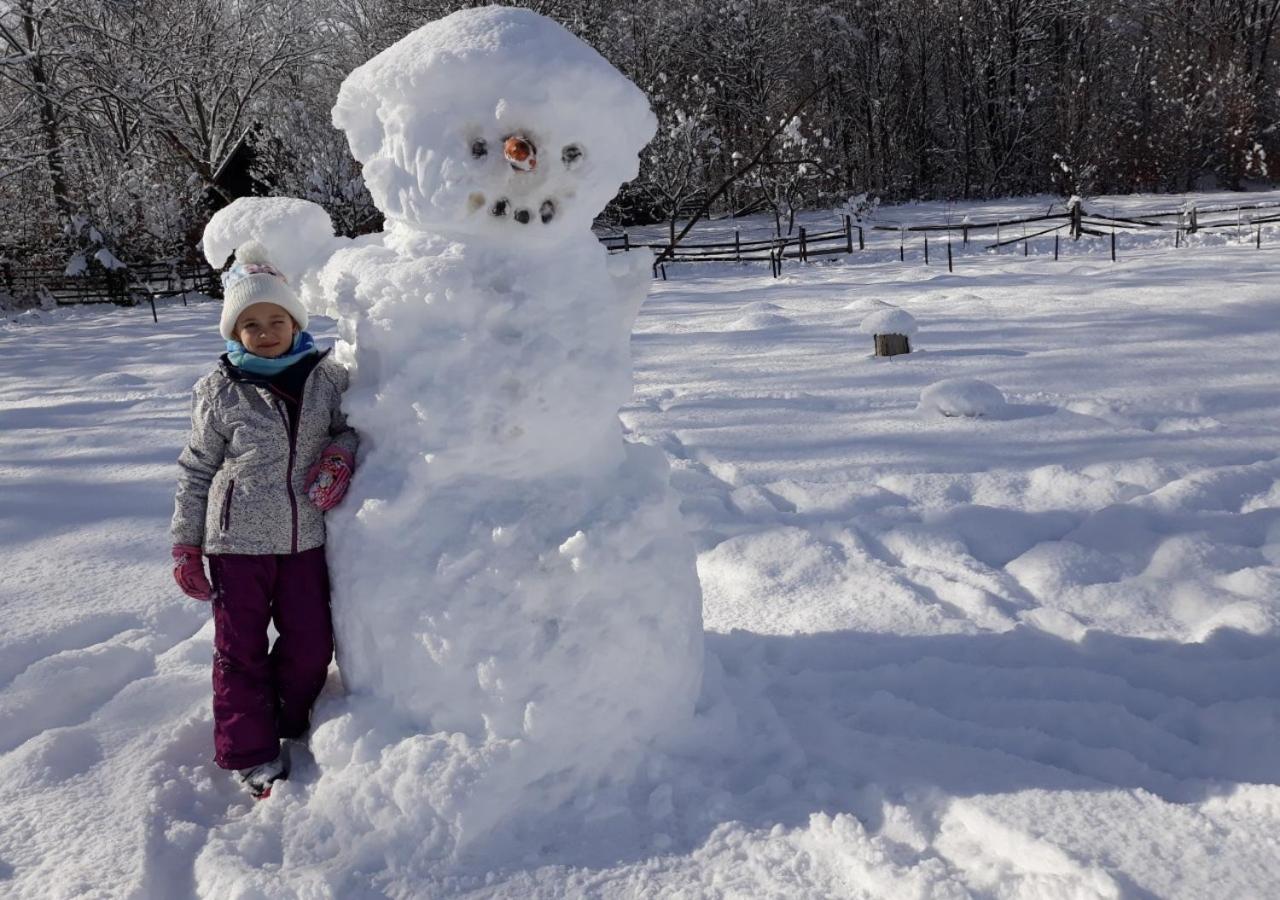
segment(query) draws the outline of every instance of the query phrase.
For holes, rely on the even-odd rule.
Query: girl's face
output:
[[[280,357],[291,349],[294,337],[298,331],[297,324],[283,307],[269,302],[260,302],[252,305],[245,309],[237,319],[234,330],[237,339],[252,355],[268,358]]]

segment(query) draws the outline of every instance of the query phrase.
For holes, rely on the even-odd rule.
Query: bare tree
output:
[[[37,159],[43,162],[59,224],[69,225],[73,211],[65,171],[65,158],[61,130],[65,115],[65,92],[59,81],[59,71],[66,52],[64,46],[67,36],[58,0],[18,0],[11,6],[0,10],[0,47],[5,55],[0,66],[0,75],[20,88],[25,96],[19,102],[35,126],[32,131],[39,149],[17,147],[6,154],[6,167],[10,175],[27,168]]]
[[[82,61],[101,91],[103,118],[114,118],[125,132],[134,127],[147,138],[138,143],[135,151],[147,156],[170,155],[211,190],[222,193],[212,176],[256,115],[271,115],[271,110],[257,107],[268,88],[292,68],[304,65],[322,48],[305,25],[310,17],[304,0],[293,0],[257,5],[198,0],[181,5],[152,0],[142,12],[135,5],[123,10],[107,2],[78,17],[77,25],[101,47]]]

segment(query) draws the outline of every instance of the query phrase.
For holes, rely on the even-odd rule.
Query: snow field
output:
[[[448,866],[422,864],[452,839],[430,810],[438,795],[466,790],[465,771],[439,768],[466,739],[442,733],[390,745],[377,712],[352,710],[331,684],[309,746],[293,747],[296,777],[255,806],[210,763],[207,611],[171,586],[166,554],[174,459],[185,432],[189,387],[217,355],[216,306],[163,307],[158,328],[143,311],[79,310],[0,323],[0,536],[4,550],[0,684],[0,893],[21,897],[121,896],[830,897],[1267,897],[1280,874],[1280,468],[1275,370],[1280,311],[1269,278],[1275,252],[1227,244],[1176,254],[1160,249],[1085,272],[1022,257],[973,260],[963,272],[853,262],[789,269],[778,282],[751,269],[685,268],[654,288],[633,333],[637,394],[621,415],[631,437],[663,449],[696,545],[705,601],[707,674],[695,721],[634,777],[477,846]],[[937,416],[917,410],[924,389],[951,378],[976,378],[998,387],[1009,403],[1002,419]],[[908,310],[920,325],[911,356],[875,360],[860,321],[886,304]],[[342,765],[378,778],[367,794],[319,774]],[[326,816],[369,837],[338,844]]]

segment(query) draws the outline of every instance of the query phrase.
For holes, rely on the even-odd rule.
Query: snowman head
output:
[[[454,231],[489,236],[501,241],[541,243],[587,227],[624,182],[636,177],[639,153],[655,132],[655,120],[643,93],[596,52],[557,23],[524,9],[489,7],[459,11],[420,28],[351,73],[341,86],[332,119],[344,131],[374,200],[390,222],[426,230]]]

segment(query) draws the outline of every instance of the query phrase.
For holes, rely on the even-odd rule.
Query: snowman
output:
[[[484,830],[519,806],[544,809],[628,778],[655,743],[678,732],[692,716],[702,674],[701,598],[691,543],[684,531],[661,450],[624,439],[616,411],[631,396],[630,330],[651,278],[648,254],[608,255],[589,228],[594,217],[636,169],[656,125],[644,94],[595,52],[556,23],[526,10],[492,7],[460,11],[419,29],[354,71],[343,84],[333,113],[387,222],[383,233],[351,241],[335,238],[322,209],[300,200],[240,200],[214,218],[205,235],[205,252],[216,265],[250,236],[268,245],[314,311],[338,319],[337,354],[353,375],[343,408],[361,436],[361,455],[350,493],[328,519],[338,663],[350,706],[377,707],[382,742],[434,734],[466,758],[465,792],[484,802],[459,803],[455,830]]]

